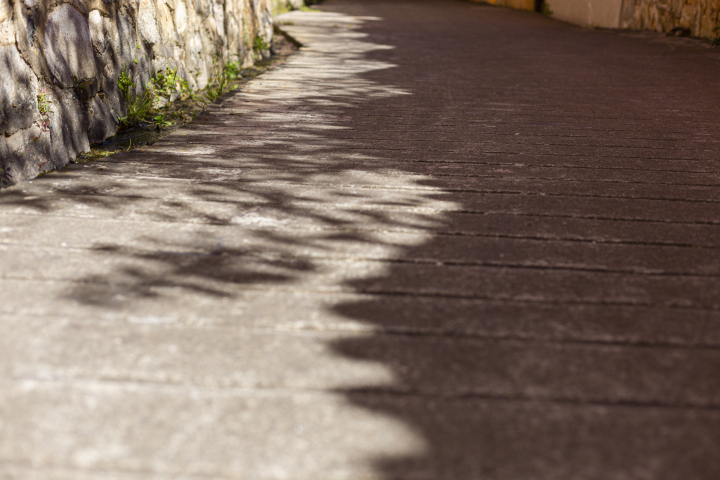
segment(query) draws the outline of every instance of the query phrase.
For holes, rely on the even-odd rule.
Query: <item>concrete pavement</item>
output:
[[[287,62],[225,98],[191,124],[151,146],[57,172],[0,192],[0,479],[678,479],[714,480],[720,476],[720,237],[718,127],[720,53],[699,41],[637,33],[582,30],[539,15],[450,0],[384,1],[327,0],[317,12],[292,12],[277,22],[305,46]]]

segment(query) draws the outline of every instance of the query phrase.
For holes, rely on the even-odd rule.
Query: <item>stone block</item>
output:
[[[0,84],[0,131],[6,135],[28,127],[40,116],[37,105],[37,79],[14,45],[1,45],[0,50],[0,76],[3,80]]]
[[[5,138],[7,149],[7,153],[2,164],[3,174],[0,180],[0,186],[6,186],[34,177],[43,170],[52,156],[49,142],[47,140],[51,132],[43,130],[38,124],[33,124],[28,128],[20,130]]]
[[[15,30],[13,22],[9,19],[0,22],[0,45],[15,45]]]
[[[9,0],[0,0],[0,24],[6,20],[11,19],[13,11],[12,5]]]
[[[133,63],[133,59],[137,57],[141,52],[137,47],[137,39],[135,29],[127,16],[122,15],[118,12],[115,17],[114,22],[110,30],[112,47],[117,69],[121,71],[124,67]]]
[[[137,18],[137,22],[138,30],[143,40],[150,45],[160,43],[161,39],[156,21],[157,11],[155,4],[150,0],[140,0]]]
[[[620,24],[622,28],[653,30],[660,32],[670,32],[674,29],[689,30],[691,35],[700,37],[713,38],[719,36],[715,28],[719,25],[720,11],[720,3],[716,0],[687,0],[683,1],[659,0],[625,0]]]
[[[45,35],[43,45],[46,59],[49,67],[56,79],[65,87],[72,87],[78,82],[94,79],[98,75],[93,54],[91,36],[89,26],[85,18],[69,4],[63,4],[58,7],[49,15],[45,28]]]
[[[116,128],[118,123],[117,114],[114,113],[112,108],[101,99],[100,95],[95,95],[90,101],[88,106],[87,113],[89,122],[88,135],[88,140],[91,144],[102,142],[109,137],[115,134]]]
[[[111,40],[110,25],[109,19],[103,16],[99,10],[92,10],[88,16],[88,21],[91,40],[92,45],[98,55],[103,56],[107,50]]]
[[[187,31],[188,27],[188,14],[186,6],[184,0],[178,0],[175,4],[174,17],[174,21],[176,29],[179,34],[183,34]]]
[[[4,167],[1,160],[4,159],[8,158],[8,149],[6,141],[4,136],[0,136],[0,179],[1,179],[4,175]],[[1,180],[0,180],[0,184],[1,184]]]
[[[54,101],[55,111],[50,117],[50,134],[52,157],[49,159],[53,167],[60,167],[72,161],[81,153],[89,150],[88,132],[89,122],[82,104],[73,93],[72,90],[60,90],[53,92],[56,96]]]

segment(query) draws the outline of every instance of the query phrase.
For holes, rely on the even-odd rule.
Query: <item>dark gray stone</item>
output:
[[[56,114],[52,115],[50,124],[52,157],[48,159],[52,168],[57,168],[71,162],[81,153],[89,150],[88,134],[89,120],[81,102],[76,97],[71,90],[60,90],[55,92],[57,96],[57,105],[59,110]]]
[[[92,47],[91,35],[86,19],[76,10],[68,4],[62,4],[49,14],[45,27],[44,48],[45,56],[49,67],[56,79],[64,86],[68,88],[75,86],[79,82],[89,81],[95,79],[97,72]]]
[[[100,95],[96,95],[89,101],[87,113],[89,121],[88,136],[89,143],[99,143],[111,136],[115,134],[118,123],[117,113],[114,113],[112,108],[101,99]]]
[[[7,149],[7,153],[2,166],[4,170],[1,182],[3,187],[35,176],[40,172],[49,168],[48,159],[52,157],[49,140],[50,132],[34,123],[31,127],[20,130],[5,138]]]
[[[0,50],[0,78],[4,79],[0,84],[0,133],[11,134],[21,129],[29,127],[39,116],[37,101],[38,86],[37,79],[28,65],[23,59],[14,45],[1,45]]]

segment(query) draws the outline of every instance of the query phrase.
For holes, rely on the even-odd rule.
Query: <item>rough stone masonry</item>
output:
[[[670,32],[675,29],[684,30],[694,36],[709,38],[716,38],[720,35],[718,31],[720,12],[720,0],[624,0],[622,15],[620,21],[621,28],[626,28],[644,30],[652,30],[660,32]]]
[[[140,90],[157,71],[174,67],[196,89],[205,88],[216,59],[239,61],[246,64],[253,62],[252,42],[257,35],[269,43],[272,35],[272,9],[281,6],[299,6],[300,0],[0,0],[0,146],[0,186],[7,186],[67,164],[94,143],[101,142],[116,132],[118,117],[124,115],[125,105],[118,84],[119,72],[126,71]]]

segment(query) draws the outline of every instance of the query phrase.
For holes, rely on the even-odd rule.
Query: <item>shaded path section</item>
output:
[[[717,145],[720,55],[697,41],[644,34],[581,30],[538,15],[449,0],[383,1],[328,0],[318,12],[293,12],[278,21],[305,46],[289,61],[227,97],[196,121],[149,148],[117,155],[100,164],[77,165],[0,194],[0,329],[0,478],[76,479],[401,479],[714,479],[720,477],[720,281]]]
[[[530,14],[453,2],[329,2],[324,8],[354,14],[374,13],[385,21],[365,25],[372,38],[397,48],[371,53],[371,58],[398,64],[398,69],[374,72],[366,78],[401,85],[414,95],[386,100],[356,126],[356,135],[405,165],[407,171],[426,174],[459,208],[447,214],[432,240],[407,251],[384,276],[352,282],[354,288],[383,295],[338,306],[339,313],[378,327],[393,335],[337,342],[336,349],[351,358],[383,362],[397,374],[392,396],[373,389],[358,389],[350,396],[357,405],[397,417],[419,428],[430,445],[424,455],[377,460],[388,478],[715,478],[720,472],[719,283],[717,109],[720,99],[716,85],[720,56],[705,44],[632,33],[582,30]]]

